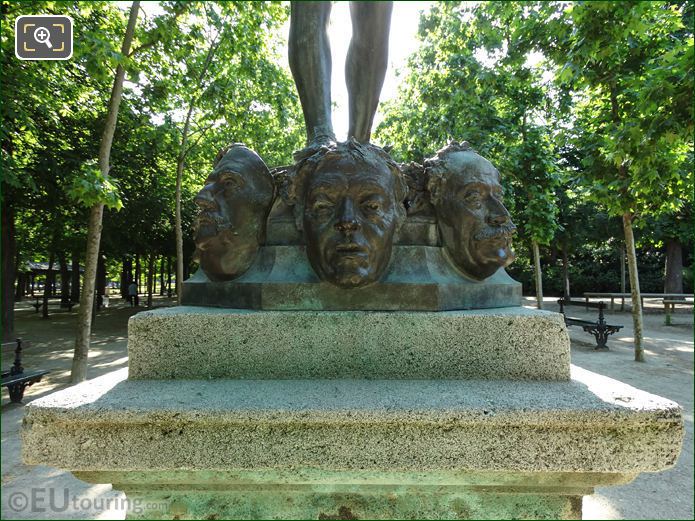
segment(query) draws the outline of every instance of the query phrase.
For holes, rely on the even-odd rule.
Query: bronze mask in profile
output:
[[[498,170],[487,160],[474,152],[466,142],[453,143],[437,152],[436,156],[425,162],[430,197],[436,213],[441,242],[451,260],[464,275],[475,280],[483,280],[494,274],[498,269],[508,266],[515,258],[511,247],[512,237],[517,229],[503,203],[503,191]]]
[[[203,271],[213,280],[229,280],[239,277],[250,267],[265,236],[266,222],[274,197],[273,179],[263,160],[253,151],[241,144],[234,144],[218,153],[212,173],[207,178],[204,187],[195,198],[199,211],[195,229],[196,256]]]

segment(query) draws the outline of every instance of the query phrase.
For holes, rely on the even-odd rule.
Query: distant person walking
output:
[[[138,298],[137,287],[133,280],[129,285],[128,288],[128,299],[131,305],[131,307],[135,307],[138,306]]]

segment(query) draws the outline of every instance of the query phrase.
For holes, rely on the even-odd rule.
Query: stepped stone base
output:
[[[185,379],[232,378],[255,379],[350,378],[385,379],[458,379],[462,378],[552,380],[568,380],[570,364],[569,337],[560,314],[519,307],[445,312],[279,311],[232,310],[187,306],[140,312],[131,318],[129,324],[129,366],[131,379]]]
[[[298,470],[289,476],[272,472],[244,473],[200,472],[74,472],[78,478],[90,483],[113,483],[114,488],[125,492],[131,507],[127,519],[553,519],[581,519],[582,496],[593,493],[593,487],[624,484],[633,480],[636,474],[602,473],[406,473],[356,475]]]
[[[73,471],[79,478],[96,483],[107,482],[126,492],[133,506],[129,518],[253,519],[258,518],[352,519],[363,518],[581,518],[581,496],[592,492],[594,486],[627,482],[641,472],[659,471],[674,465],[682,444],[683,422],[678,404],[575,367],[571,382],[451,380],[226,380],[130,381],[122,370],[37,400],[27,406],[23,432],[23,455],[26,463],[49,465]]]

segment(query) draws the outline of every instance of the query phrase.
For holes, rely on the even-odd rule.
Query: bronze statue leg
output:
[[[306,126],[308,145],[335,140],[331,118],[331,55],[327,29],[331,8],[331,2],[310,2],[292,1],[291,12],[289,42],[289,58],[290,68],[299,94]]]
[[[354,137],[359,141],[365,143],[369,142],[374,117],[378,104],[387,66],[389,33],[392,8],[392,1],[362,2],[352,1],[350,5],[352,24],[352,37],[347,56],[345,73],[349,99],[349,128],[348,137]]]

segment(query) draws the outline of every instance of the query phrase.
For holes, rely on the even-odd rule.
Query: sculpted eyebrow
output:
[[[227,179],[232,178],[238,180],[243,180],[243,176],[236,172],[229,170],[228,171],[224,171],[219,174],[218,177],[220,179]]]
[[[364,182],[359,188],[359,193],[363,194],[366,192],[371,192],[380,195],[387,193],[384,187],[377,183],[369,182]]]
[[[463,189],[467,190],[472,189],[481,189],[495,191],[498,185],[486,183],[479,180],[470,182],[466,183],[462,183],[458,189]]]
[[[331,183],[323,181],[325,182],[319,182],[311,186],[309,190],[309,196],[313,197],[318,195],[325,194],[332,194],[337,191],[337,187]]]

